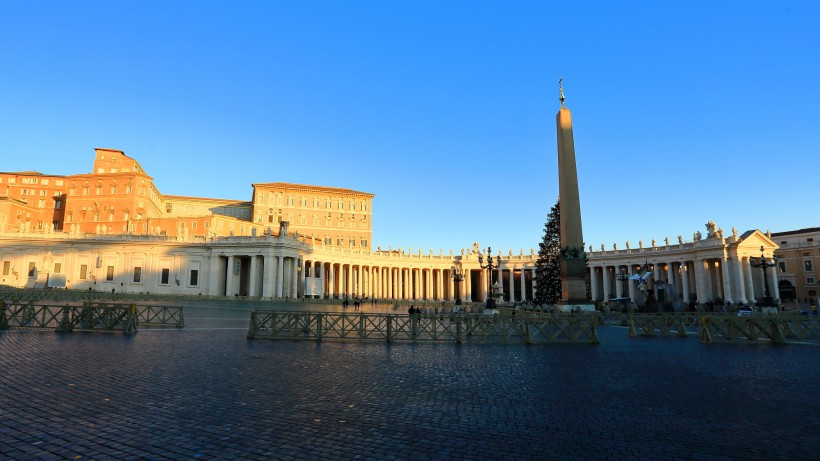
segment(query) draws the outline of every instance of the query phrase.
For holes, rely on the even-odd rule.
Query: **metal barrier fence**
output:
[[[767,339],[776,344],[786,344],[789,340],[802,341],[820,341],[820,318],[797,315],[770,315],[766,316],[760,315],[738,317],[729,315],[702,316],[701,323],[700,338],[703,343],[712,344],[718,340],[727,341],[744,338],[750,340]]]
[[[683,313],[641,314],[621,314],[620,324],[629,327],[629,336],[652,336],[674,334],[687,337],[689,330],[697,330],[701,341],[710,344],[719,341],[730,341],[743,338],[750,340],[767,339],[776,344],[786,344],[789,340],[804,341],[820,341],[820,318],[803,316],[794,314],[783,314],[765,315],[757,313],[741,316],[731,313],[708,313],[687,312]]]
[[[94,303],[87,302],[80,306],[48,304],[36,304],[32,301],[26,302],[12,302],[0,301],[0,329],[18,328],[51,329],[61,332],[68,332],[76,330],[89,330],[122,331],[127,334],[137,333],[137,325],[172,325],[178,328],[184,327],[183,307],[179,306],[150,306],[131,304]]]
[[[467,341],[538,344],[555,343],[579,343],[598,344],[597,316],[568,316],[558,317],[522,315],[516,316],[472,314],[449,314],[445,315],[427,314],[418,315],[398,314],[253,310],[251,316],[247,338],[252,339],[306,339],[319,341],[326,339],[378,340],[387,342],[402,341],[428,341],[461,343]]]

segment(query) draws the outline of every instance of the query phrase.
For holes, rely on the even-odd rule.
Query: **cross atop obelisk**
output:
[[[579,308],[586,310],[590,307],[586,295],[586,270],[578,184],[571,114],[564,104],[565,98],[561,77],[559,81],[559,96],[561,107],[556,117],[557,127],[560,223],[561,273],[562,298],[559,304],[574,309]]]

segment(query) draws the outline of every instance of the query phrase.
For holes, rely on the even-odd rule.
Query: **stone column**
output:
[[[319,299],[324,299],[325,287],[325,273],[324,262],[320,262],[319,266],[318,267],[318,276],[320,279],[320,287]]]
[[[337,295],[336,286],[336,270],[334,261],[328,264],[328,297],[331,299],[336,299]]]
[[[752,304],[756,303],[755,290],[754,291],[755,285],[751,270],[752,268],[748,256],[743,261],[743,265],[744,279],[746,287],[746,296],[748,304]]]
[[[690,300],[689,295],[690,291],[689,290],[689,275],[688,266],[684,260],[681,264],[681,269],[682,287],[681,291],[683,295],[683,302],[688,304]]]
[[[468,302],[472,302],[472,283],[471,270],[467,268],[464,283],[463,282],[464,287],[464,297],[463,301]]]
[[[618,280],[618,277],[621,273],[619,266],[615,266],[615,270],[616,292],[616,298],[623,298],[623,288],[624,280]],[[634,297],[631,288],[629,291],[630,297]],[[629,269],[629,273],[631,276],[632,269],[630,265]],[[631,287],[632,285],[630,282],[629,286]]]
[[[636,296],[636,284],[631,280],[627,280],[628,287],[628,291],[631,302],[635,302]],[[630,276],[634,275],[634,269],[632,265],[628,265],[628,275]]]
[[[405,288],[406,284],[406,276],[404,267],[399,267],[396,271],[396,281],[397,285],[396,286],[397,298],[401,300],[405,300],[406,298]]]
[[[253,297],[258,296],[257,291],[258,276],[257,273],[257,256],[251,254],[250,258],[249,271],[249,280],[248,295]]]
[[[509,274],[509,284],[510,298],[510,302],[515,302],[516,300],[515,293],[514,272],[514,268],[510,267],[508,270]]]
[[[779,289],[777,275],[777,266],[775,265],[769,268],[771,277],[770,276],[771,289],[770,293],[771,293],[773,300],[778,301],[780,300]]]
[[[705,286],[706,284],[706,276],[704,268],[705,260],[695,260],[694,263],[695,287],[696,289],[696,299],[698,303],[702,304],[707,301],[707,294]]]
[[[658,287],[656,283],[660,278],[660,269],[658,264],[654,262],[653,267],[653,274],[652,287],[655,297],[656,300],[659,299],[658,294]]]
[[[218,295],[220,294],[217,288],[218,283],[218,279],[219,270],[221,267],[221,257],[212,255],[209,256],[208,290],[207,293],[209,295]],[[74,279],[78,278],[75,275],[73,278]],[[148,273],[146,270],[146,275]]]
[[[275,295],[278,298],[282,298],[284,293],[284,256],[276,256],[276,272]]]
[[[456,296],[460,296],[461,295],[454,292],[455,288],[455,282],[453,279],[452,274],[452,270],[448,275],[448,291],[447,289],[448,296],[448,301],[454,302],[456,298]]]
[[[733,303],[732,294],[732,286],[730,277],[729,264],[730,258],[725,258],[721,260],[721,273],[723,281],[722,285],[723,289],[724,301],[724,305]]]
[[[301,264],[299,258],[293,258],[292,261],[291,293],[290,297],[295,300],[298,299],[298,293],[299,281],[304,279],[299,277],[299,269]],[[302,273],[302,277],[304,277],[304,270]]]
[[[525,272],[526,274],[526,269],[522,267],[520,277],[520,285],[521,299],[522,303],[527,301],[526,294],[526,279]]]
[[[673,287],[675,287],[675,281],[674,262],[666,262],[667,270],[667,283]],[[669,293],[670,291],[667,287],[667,298],[671,297]],[[667,299],[667,302],[675,302],[671,299]]]
[[[227,257],[227,262],[226,287],[226,296],[232,297],[235,293],[234,282],[234,271],[235,257],[231,255]]]
[[[604,293],[603,294],[603,300],[605,301],[610,298],[611,294],[611,281],[608,266],[604,265],[602,268],[602,281]]]
[[[598,290],[597,271],[597,267],[594,266],[590,268],[590,279],[591,295],[593,303],[597,303],[598,299]]]
[[[735,276],[738,282],[738,297],[737,301],[744,304],[748,303],[746,296],[747,294],[745,284],[745,276],[743,270],[743,261],[742,257],[738,257],[736,261],[735,268]]]

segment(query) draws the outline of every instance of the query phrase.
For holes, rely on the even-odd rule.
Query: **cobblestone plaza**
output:
[[[600,345],[385,344],[376,342],[250,341],[245,338],[252,303],[186,303],[186,328],[142,328],[135,334],[8,330],[0,333],[0,452],[4,459],[100,459],[212,460],[223,459],[511,459],[783,460],[816,459],[820,450],[820,363],[817,344],[772,345],[768,343],[701,344],[696,337],[629,338],[624,327],[599,328]]]

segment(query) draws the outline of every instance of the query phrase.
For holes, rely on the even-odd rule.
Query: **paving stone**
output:
[[[820,449],[820,439],[814,436],[820,424],[820,360],[816,344],[773,346],[768,344],[702,345],[697,338],[629,338],[624,328],[600,328],[601,345],[382,344],[375,342],[246,341],[244,331],[218,319],[249,318],[250,307],[209,304],[186,306],[186,329],[142,329],[132,337],[116,333],[70,333],[12,330],[0,332],[0,447],[4,459],[149,459],[153,460],[284,459],[460,459],[464,460],[613,459],[621,460],[740,459],[794,460],[815,458]]]

